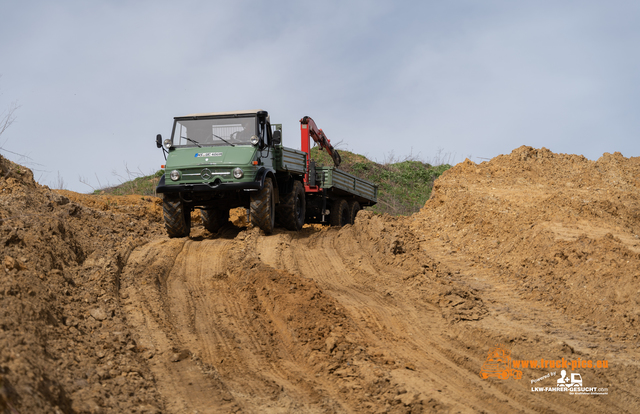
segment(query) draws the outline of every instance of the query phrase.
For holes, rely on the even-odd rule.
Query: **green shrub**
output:
[[[149,196],[155,196],[155,190],[160,178],[164,174],[164,170],[160,170],[155,173],[150,175],[138,177],[116,186],[106,188],[94,191],[94,194],[127,195],[135,195],[133,194]]]
[[[379,213],[387,213],[393,215],[409,215],[419,211],[430,197],[434,181],[445,171],[451,167],[448,163],[436,166],[414,159],[409,159],[401,161],[392,160],[381,164],[368,160],[366,157],[343,150],[339,151],[342,161],[339,168],[348,173],[378,184],[378,203],[370,209]],[[325,151],[319,151],[317,146],[311,149],[311,158],[320,166],[333,166],[332,160]]]

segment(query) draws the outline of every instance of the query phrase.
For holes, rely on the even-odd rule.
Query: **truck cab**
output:
[[[210,232],[215,232],[229,220],[229,209],[251,205],[252,193],[259,193],[264,187],[266,179],[271,187],[276,184],[272,150],[277,141],[271,128],[268,112],[260,110],[230,112],[204,113],[175,117],[171,137],[163,140],[159,134],[156,139],[157,146],[166,150],[165,172],[157,188],[157,193],[163,194],[163,211],[167,230],[170,237],[183,237],[189,235],[191,210],[200,209],[204,225]],[[272,187],[267,201],[275,209],[276,196]],[[273,224],[265,229],[272,230]]]
[[[271,158],[262,156],[262,151],[272,146],[273,139],[268,116],[262,111],[242,111],[244,112],[197,114],[175,118],[171,138],[163,141],[159,135],[156,144],[164,146],[168,153],[165,169],[168,174],[158,187],[157,192],[168,194],[210,193],[211,188],[221,191],[242,189],[255,190],[260,186],[256,178],[257,173],[273,169]],[[211,198],[206,196],[199,198]]]

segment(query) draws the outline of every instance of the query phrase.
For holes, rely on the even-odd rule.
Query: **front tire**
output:
[[[183,201],[178,197],[165,195],[163,198],[163,214],[165,222],[165,227],[170,238],[182,237],[186,237],[190,235],[191,219],[190,212]]]
[[[229,209],[201,209],[201,215],[204,227],[211,233],[215,233],[229,221]]]
[[[293,190],[285,196],[283,203],[279,204],[277,211],[278,222],[287,229],[293,231],[297,231],[301,230],[305,222],[306,208],[306,202],[303,184],[299,181],[294,181]]]
[[[263,189],[255,193],[252,193],[250,201],[250,209],[251,223],[261,229],[267,234],[271,234],[273,231],[275,223],[275,207],[274,188],[271,178],[265,178]]]
[[[349,207],[348,202],[344,199],[339,199],[334,202],[331,210],[330,217],[330,222],[331,226],[336,226],[341,227],[349,223],[350,219]]]

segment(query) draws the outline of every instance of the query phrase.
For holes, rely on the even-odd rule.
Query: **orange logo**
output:
[[[480,376],[484,379],[491,377],[496,377],[505,380],[510,378],[517,379],[521,379],[523,373],[519,370],[513,369],[510,355],[510,351],[504,349],[497,345],[494,349],[489,352],[480,372]]]

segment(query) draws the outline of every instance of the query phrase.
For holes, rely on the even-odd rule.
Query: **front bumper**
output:
[[[169,193],[192,192],[223,192],[243,190],[252,191],[257,191],[262,189],[263,183],[260,181],[233,183],[223,183],[219,180],[215,180],[210,183],[168,185],[165,185],[165,176],[162,176],[156,190],[157,193]]]

